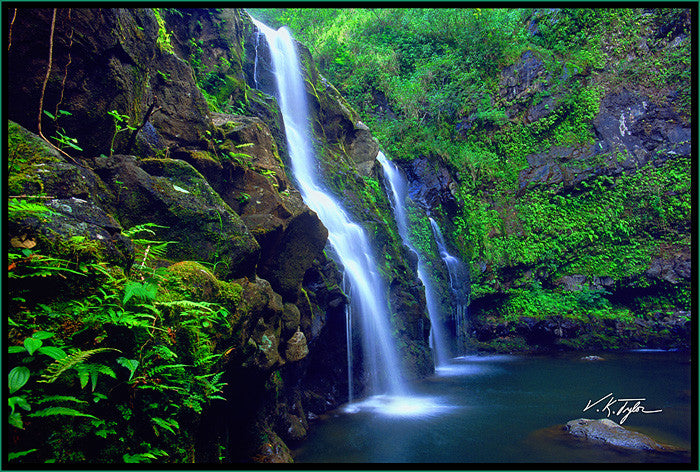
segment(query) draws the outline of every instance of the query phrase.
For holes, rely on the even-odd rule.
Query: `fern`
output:
[[[191,365],[185,364],[177,364],[167,365],[168,364],[164,365],[153,367],[148,370],[148,374],[151,376],[158,375],[156,374],[162,373],[170,369],[178,369],[187,367],[191,367]]]
[[[153,355],[161,358],[165,360],[170,360],[178,357],[176,353],[171,350],[166,346],[162,344],[159,344],[153,347]]]
[[[137,234],[145,232],[153,235],[157,234],[150,228],[168,229],[170,227],[160,225],[153,223],[144,223],[146,224],[137,225],[130,228],[122,230],[122,234],[128,238],[132,238]]]
[[[110,348],[100,348],[86,351],[77,350],[66,357],[58,360],[48,366],[42,376],[43,380],[39,380],[38,382],[52,383],[63,373],[85,362],[90,357],[100,352],[115,351],[121,353],[118,349]]]
[[[49,407],[42,410],[37,411],[28,415],[28,416],[33,417],[39,417],[56,416],[60,415],[64,416],[85,417],[96,419],[99,419],[92,415],[81,412],[70,408],[62,407]]]
[[[87,403],[87,401],[81,400],[75,397],[71,396],[57,395],[47,396],[40,399],[35,402],[38,404],[44,403],[50,401],[69,401],[77,403]]]
[[[157,305],[166,307],[170,308],[177,307],[175,308],[192,309],[197,309],[210,312],[215,311],[211,308],[212,304],[218,307],[218,305],[212,303],[206,302],[196,302],[188,300],[175,300],[177,301],[161,302],[156,302]]]
[[[149,302],[156,299],[158,290],[158,286],[150,282],[143,283],[131,280],[126,282],[124,298],[122,302],[124,305],[133,297]]]
[[[55,212],[44,204],[27,202],[26,200],[18,200],[14,198],[8,202],[8,219],[12,220],[15,219],[24,218],[30,216],[36,216],[53,214]]]
[[[131,454],[125,454],[122,456],[125,463],[133,463],[150,462],[157,459],[157,456],[163,456],[165,457],[169,456],[165,451],[158,449],[151,449],[150,452],[145,453]]]
[[[179,429],[179,425],[175,419],[166,420],[158,417],[151,417],[151,421],[157,425],[175,435],[175,430]],[[157,430],[154,429],[157,435]]]
[[[98,374],[102,374],[116,379],[116,375],[112,369],[107,366],[100,364],[80,364],[74,367],[76,371],[81,384],[81,388],[86,388],[89,379],[91,382],[92,391],[94,392],[97,385]]]

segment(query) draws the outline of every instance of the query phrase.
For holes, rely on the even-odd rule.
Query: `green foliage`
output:
[[[592,290],[585,288],[579,291],[570,292],[562,291],[545,290],[538,282],[534,282],[528,287],[511,290],[509,299],[503,307],[503,319],[507,321],[517,320],[521,317],[531,317],[539,319],[554,316],[562,316],[581,319],[587,321],[589,316],[600,318],[611,318],[625,320],[630,320],[631,316],[628,309],[622,308],[614,308],[605,296],[611,294],[603,290]]]
[[[10,391],[10,395],[14,393],[25,385],[29,379],[30,375],[30,372],[28,368],[23,366],[19,366],[12,369],[8,375],[8,387]]]
[[[91,366],[84,363],[89,357],[102,352],[113,351],[120,352],[119,350],[111,348],[100,348],[87,351],[82,351],[78,349],[66,357],[57,360],[46,368],[42,380],[38,381],[50,383],[55,381],[64,373],[72,369],[76,370],[81,380],[82,388],[86,385],[88,376],[93,377],[93,389],[96,382],[97,374],[101,373],[115,377],[112,371],[104,366],[95,365]]]
[[[57,116],[45,110],[42,112],[51,119],[56,125],[55,136],[51,137],[56,141],[57,146],[61,149],[71,148],[78,151],[82,151],[82,148],[78,146],[78,142],[76,138],[72,138],[66,135],[66,131],[57,124],[58,119],[63,116],[71,116],[70,112],[63,110],[58,110]]]
[[[690,58],[687,10],[670,8],[647,11],[639,8],[518,10],[474,9],[255,9],[250,13],[276,26],[287,25],[312,52],[322,74],[342,92],[394,159],[405,160],[421,155],[444,162],[459,180],[460,213],[454,218],[454,230],[448,236],[471,265],[476,296],[494,292],[509,269],[523,263],[549,281],[568,274],[605,275],[620,280],[642,274],[661,244],[688,244],[690,164],[685,159],[673,160],[662,166],[649,166],[616,178],[597,176],[564,191],[563,185],[546,188],[520,188],[519,173],[528,166],[527,157],[561,146],[585,150],[594,140],[592,123],[604,93],[620,85],[637,84],[646,89],[679,92],[676,104],[681,114],[689,115]],[[545,70],[527,82],[528,89],[511,99],[503,91],[508,79],[502,67],[520,63],[526,55]],[[545,100],[547,113],[536,121],[527,116],[527,110]],[[562,174],[577,173],[576,162],[562,164]],[[413,226],[413,238],[421,246],[421,226]],[[678,37],[671,48],[668,44],[681,27],[688,38]],[[668,37],[654,36],[661,30],[669,31]],[[603,155],[591,165],[603,166]],[[332,182],[340,194],[347,190]]]
[[[13,198],[8,201],[8,220],[13,221],[19,220],[31,216],[48,216],[55,213],[52,209],[41,203],[28,202],[28,200]]]
[[[161,14],[161,9],[157,8],[153,8],[153,12],[156,18],[158,25],[158,31],[157,44],[161,51],[169,53],[174,55],[173,45],[172,47],[171,39],[172,33],[167,31],[166,26]]]
[[[119,114],[117,110],[112,110],[107,113],[113,118],[115,126],[115,130],[113,134],[110,146],[110,158],[114,152],[114,143],[116,138],[118,134],[124,131],[135,131],[136,128],[128,124],[129,119],[130,119],[128,115],[123,115]]]
[[[163,292],[163,271],[145,266],[151,260],[144,256],[144,265],[128,279],[106,278],[89,296],[34,305],[13,293],[13,311],[10,315],[14,332],[7,350],[10,362],[8,378],[8,425],[15,433],[9,456],[15,462],[72,462],[76,461],[117,462],[191,461],[188,447],[194,440],[191,420],[212,402],[224,400],[219,361],[222,354],[216,343],[218,334],[230,328],[230,312],[218,304],[176,299]],[[156,244],[157,225],[145,224],[125,231],[145,255],[148,245]],[[14,213],[44,215],[46,208],[15,204]]]

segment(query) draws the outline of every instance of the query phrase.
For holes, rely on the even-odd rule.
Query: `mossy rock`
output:
[[[195,260],[216,264],[216,272],[224,280],[253,274],[259,255],[259,246],[240,218],[211,187],[203,176],[187,162],[174,159],[147,159],[141,162],[130,156],[117,155],[110,158],[96,158],[97,171],[118,195],[116,211],[123,224],[128,227],[146,223],[154,223],[168,227],[157,232],[161,240],[177,242],[168,246],[166,257],[174,261]]]
[[[212,302],[218,299],[220,289],[219,285],[220,283],[212,273],[199,263],[191,261],[182,261],[168,267],[168,271],[171,275],[167,280],[166,286],[168,293],[175,293],[183,299]]]

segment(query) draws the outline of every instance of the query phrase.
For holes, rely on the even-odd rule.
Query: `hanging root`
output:
[[[71,26],[71,30],[69,34],[68,55],[68,60],[65,67],[65,71],[61,87],[61,91],[59,99],[56,105],[54,116],[59,117],[59,107],[63,100],[63,99],[68,72],[68,68],[72,61],[71,55],[71,51],[73,40],[73,35],[74,31]],[[71,10],[69,7],[68,12],[68,21],[71,22]]]
[[[52,67],[53,53],[53,43],[57,10],[55,7],[53,13],[50,32],[49,49],[49,57],[47,71],[43,83],[40,98],[38,116],[38,130],[39,134],[47,143],[51,144],[47,138],[45,138],[42,132],[42,120],[44,97],[46,88]]]
[[[10,24],[8,36],[8,51],[10,50],[12,41],[12,30],[17,14],[17,8],[14,9],[13,17]]]
[[[50,32],[49,49],[49,57],[47,71],[42,86],[39,105],[38,120],[38,134],[43,140],[53,148],[73,161],[77,165],[82,166],[71,156],[64,151],[53,144],[43,135],[42,128],[42,121],[43,107],[46,88],[50,74],[52,69],[54,36],[57,10],[55,7],[53,13]],[[72,31],[71,33],[71,44],[72,42]],[[61,91],[61,98],[63,94],[63,90]]]

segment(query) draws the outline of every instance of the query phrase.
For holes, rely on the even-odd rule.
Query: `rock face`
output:
[[[629,430],[608,419],[593,420],[580,418],[566,423],[565,428],[568,433],[578,438],[593,442],[620,448],[641,451],[670,452],[677,450],[671,446],[660,444],[644,434]]]
[[[200,260],[214,263],[220,260],[225,262],[230,269],[224,276],[230,278],[246,275],[252,275],[259,256],[259,246],[237,214],[230,209],[202,176],[188,162],[172,159],[147,159],[139,161],[132,157],[117,155],[110,158],[96,158],[96,170],[110,186],[114,194],[118,196],[115,205],[118,218],[130,227],[150,222],[168,227],[163,233],[165,240],[177,242],[168,248],[168,257],[180,260]]]
[[[18,9],[7,65],[13,72],[8,78],[8,86],[13,90],[12,99],[8,101],[9,117],[31,131],[37,131],[43,80],[50,68],[49,79],[44,93],[43,108],[59,118],[53,121],[43,114],[42,127],[45,136],[52,137],[59,129],[69,130],[69,136],[76,139],[83,151],[70,150],[75,155],[89,157],[102,153],[109,154],[112,140],[116,131],[114,119],[107,113],[113,110],[128,116],[128,124],[138,127],[151,104],[156,103],[159,109],[151,118],[155,131],[166,145],[198,142],[208,126],[207,107],[188,64],[161,47],[158,42],[158,24],[152,9],[108,9],[61,8],[57,9]],[[115,150],[124,149],[128,140],[128,133],[121,133],[115,143]],[[49,44],[53,44],[51,64],[49,60]],[[50,34],[52,22],[56,26],[52,39]],[[57,110],[69,111],[70,115],[57,114]]]
[[[471,320],[474,348],[478,348],[502,352],[525,351],[546,351],[555,350],[639,348],[676,349],[689,349],[691,345],[691,320],[688,312],[679,312],[672,315],[666,315],[659,313],[643,318],[637,318],[632,321],[624,321],[612,319],[602,320],[591,317],[585,320],[577,319],[568,319],[561,316],[552,316],[542,319],[523,317],[516,321],[500,322],[488,319],[476,318]],[[480,309],[479,305],[471,307],[475,311]]]

